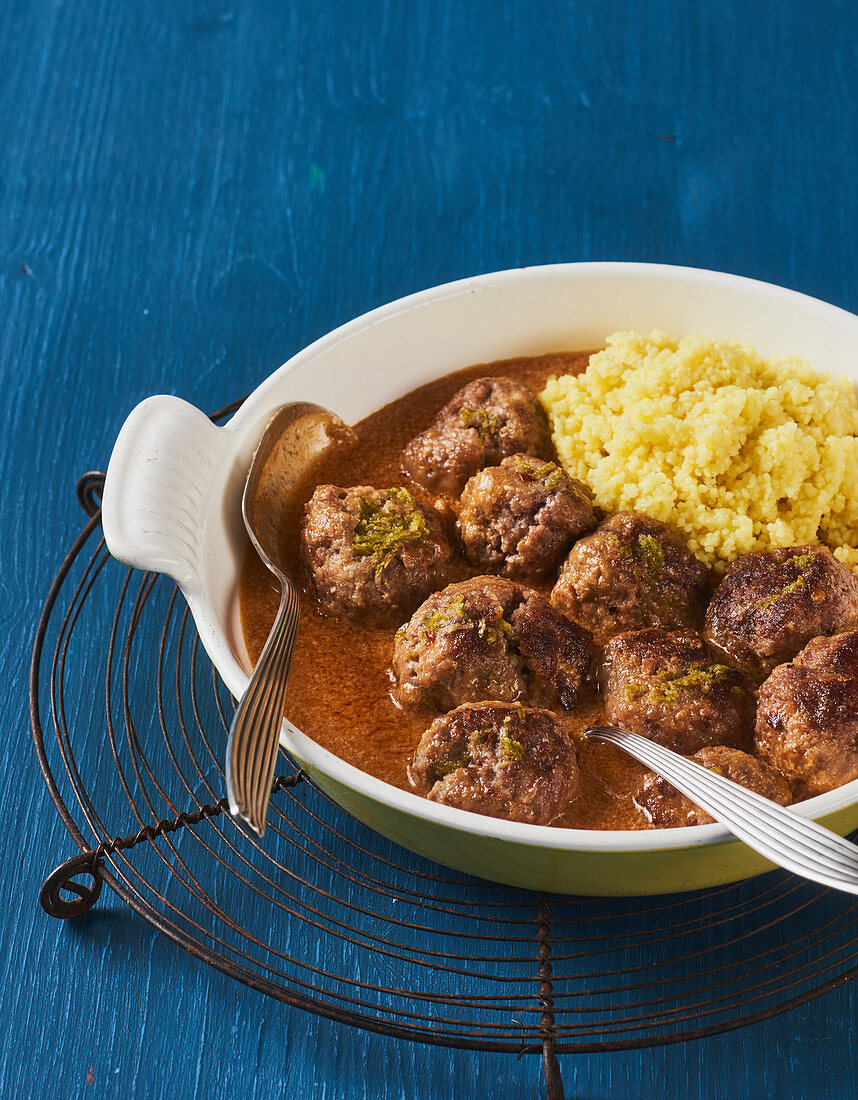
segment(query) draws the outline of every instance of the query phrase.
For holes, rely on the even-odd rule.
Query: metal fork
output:
[[[858,894],[858,847],[824,827],[743,787],[729,779],[640,735],[612,726],[593,726],[584,733],[589,738],[614,745],[654,770],[727,828],[738,838],[772,862],[805,878],[851,894]]]

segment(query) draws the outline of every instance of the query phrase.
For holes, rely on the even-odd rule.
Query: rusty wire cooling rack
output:
[[[92,906],[104,882],[139,915],[196,957],[268,996],[327,1018],[407,1040],[469,1049],[542,1055],[549,1100],[563,1096],[557,1054],[641,1047],[703,1037],[773,1016],[849,981],[858,971],[857,901],[778,872],[741,884],[676,897],[625,899],[547,897],[475,880],[411,855],[352,820],[282,756],[264,844],[237,827],[226,812],[222,759],[233,702],[202,650],[183,600],[167,578],[131,571],[109,557],[101,537],[99,499],[103,474],[84,475],[77,494],[90,518],[72,546],[47,597],[35,639],[31,673],[31,712],[36,752],[51,798],[79,850],[44,881],[41,903],[54,916],[71,918]]]

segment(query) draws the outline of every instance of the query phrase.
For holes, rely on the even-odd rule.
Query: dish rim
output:
[[[284,717],[279,744],[303,763],[357,794],[414,819],[468,834],[563,852],[628,855],[715,846],[736,841],[724,826],[714,824],[663,829],[621,830],[575,829],[515,822],[445,806],[376,778],[330,752]],[[270,391],[322,353],[330,351],[362,331],[375,326],[390,317],[443,300],[469,294],[494,284],[551,278],[563,274],[641,277],[672,280],[682,276],[700,285],[725,284],[744,286],[756,296],[799,307],[803,314],[816,313],[823,322],[827,316],[854,326],[858,337],[858,315],[804,293],[740,275],[679,265],[615,261],[528,266],[485,273],[426,288],[382,305],[340,325],[301,349],[260,383],[221,430],[237,434],[248,420],[257,420]],[[213,648],[207,642],[206,631],[201,631],[203,643],[230,692],[239,697],[250,678],[203,593],[185,593],[195,619],[208,627]],[[792,807],[803,817],[816,819],[828,816],[858,802],[858,778],[834,790],[799,803]],[[219,660],[223,649],[233,660]]]

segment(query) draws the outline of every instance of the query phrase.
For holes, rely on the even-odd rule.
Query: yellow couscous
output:
[[[829,545],[840,560],[858,572],[858,402],[852,382],[821,376],[801,359],[765,360],[751,347],[689,335],[678,339],[656,330],[650,334],[618,333],[609,337],[605,349],[593,355],[584,374],[550,379],[541,397],[551,421],[555,445],[566,471],[590,485],[600,506],[609,511],[636,510],[676,525],[685,535],[692,552],[722,571],[726,563],[749,551],[819,542]]]

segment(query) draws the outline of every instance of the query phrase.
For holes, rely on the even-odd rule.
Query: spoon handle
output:
[[[231,815],[247,823],[261,838],[264,834],[277,753],[288,679],[297,631],[300,607],[297,590],[286,578],[282,585],[280,605],[271,631],[245,691],[238,705],[230,727],[226,758],[226,783]]]
[[[586,731],[586,737],[615,745],[654,770],[726,827],[738,838],[772,862],[803,877],[851,894],[858,894],[858,847],[824,827],[642,736],[611,726],[595,726]]]

